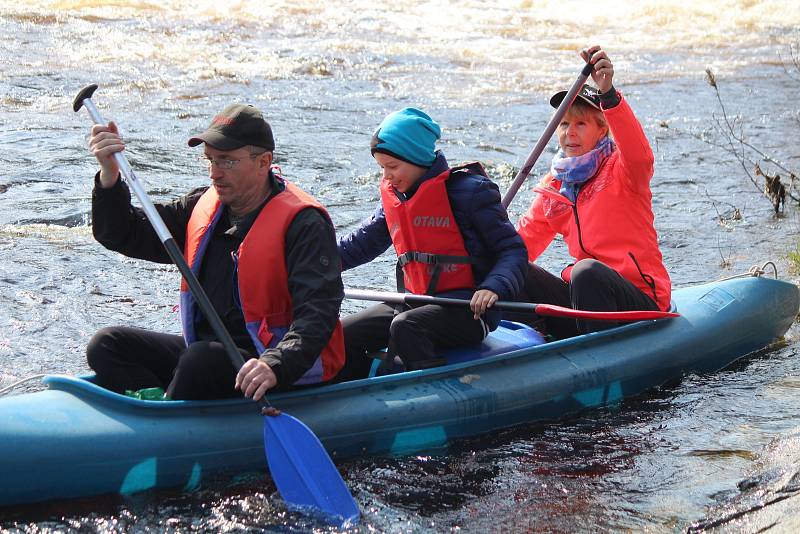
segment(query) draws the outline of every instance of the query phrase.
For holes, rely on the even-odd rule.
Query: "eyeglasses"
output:
[[[212,165],[222,170],[229,170],[233,168],[241,161],[247,158],[239,158],[235,159],[225,158],[220,159],[218,158],[210,158],[204,155],[199,157],[199,159],[210,171]],[[264,154],[250,154],[248,159],[255,159]]]

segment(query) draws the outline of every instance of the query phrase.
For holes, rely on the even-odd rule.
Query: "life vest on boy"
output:
[[[236,288],[247,330],[259,355],[267,348],[275,347],[283,338],[292,322],[292,301],[288,286],[288,275],[286,270],[284,241],[287,229],[300,210],[312,207],[328,216],[326,210],[313,197],[286,181],[286,189],[276,195],[264,206],[233,257],[235,264]],[[187,228],[185,258],[196,276],[202,264],[202,259],[214,229],[224,209],[214,187],[210,187],[201,197],[192,212]],[[342,327],[339,320],[328,343],[311,368],[294,384],[310,384],[329,380],[335,376],[343,366],[345,359]],[[195,318],[199,310],[186,282],[182,281],[180,310],[184,336],[187,345],[196,340]]]
[[[461,232],[453,214],[446,188],[446,181],[457,171],[486,175],[481,165],[477,163],[447,170],[422,183],[409,201],[399,199],[391,184],[385,180],[381,183],[381,200],[389,232],[398,257],[398,265],[401,269],[404,288],[415,294],[433,294],[460,289],[473,289],[475,285],[472,266],[477,261],[468,255]]]

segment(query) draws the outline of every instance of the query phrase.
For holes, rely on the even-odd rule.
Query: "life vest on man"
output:
[[[312,197],[289,182],[285,182],[287,188],[276,195],[264,206],[234,256],[237,291],[247,330],[259,355],[267,348],[275,347],[283,338],[292,322],[292,301],[288,286],[288,275],[286,270],[284,241],[287,229],[300,210],[312,207],[329,216],[323,206]],[[214,228],[222,214],[223,208],[215,189],[211,186],[201,197],[192,212],[187,228],[185,257],[195,275],[199,273],[203,257]],[[310,384],[329,380],[335,376],[343,366],[345,357],[342,326],[339,320],[329,341],[311,368],[294,384]],[[187,345],[196,340],[195,319],[199,310],[186,282],[182,281],[180,310],[184,336]]]
[[[446,181],[456,172],[468,172],[487,176],[479,163],[449,169],[422,183],[410,200],[401,200],[388,181],[382,181],[380,189],[383,208],[392,241],[398,257],[398,265],[401,269],[404,288],[415,294],[433,294],[460,289],[473,289],[475,285],[472,266],[477,261],[468,255],[461,232],[455,220],[446,188]]]

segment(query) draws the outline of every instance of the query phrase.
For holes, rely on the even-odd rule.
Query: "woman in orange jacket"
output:
[[[598,89],[585,85],[556,129],[560,149],[553,159],[550,171],[535,188],[537,195],[528,211],[519,221],[518,230],[527,245],[530,267],[525,286],[528,301],[555,304],[590,311],[666,310],[670,307],[671,285],[658,244],[654,223],[650,182],[653,175],[653,154],[641,126],[624,98],[613,86],[613,66],[605,51],[597,45],[580,54],[594,65],[592,77]],[[556,277],[533,263],[558,234],[562,236],[574,261]],[[611,327],[615,323],[545,318],[545,324],[550,334],[562,338]],[[557,108],[568,91],[561,91],[552,96],[550,104]]]

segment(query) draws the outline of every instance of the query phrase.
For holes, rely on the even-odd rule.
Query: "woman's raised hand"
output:
[[[611,89],[614,72],[613,65],[604,50],[599,46],[595,45],[586,50],[582,50],[580,54],[584,60],[593,64],[594,68],[591,75],[600,93],[605,93]]]

